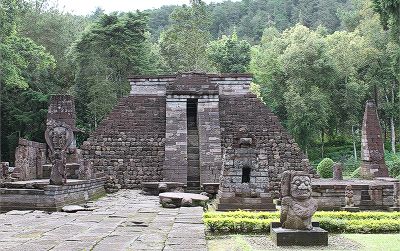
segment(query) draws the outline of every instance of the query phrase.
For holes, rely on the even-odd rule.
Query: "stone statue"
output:
[[[351,185],[347,185],[345,188],[345,203],[346,207],[354,207],[353,195],[354,195],[352,188],[352,186]]]
[[[52,163],[52,168],[50,178],[50,185],[62,185],[66,183],[66,152],[68,147],[71,143],[73,139],[73,134],[72,130],[70,126],[63,122],[56,121],[52,120],[53,121],[48,122],[47,128],[45,134],[45,138],[50,150],[50,159]]]
[[[281,218],[280,220],[283,228],[301,230],[312,230],[313,228],[311,220],[312,216],[317,210],[317,202],[311,197],[312,191],[311,178],[308,173],[299,171],[285,171],[283,174],[281,184],[281,194],[282,198],[281,205]]]

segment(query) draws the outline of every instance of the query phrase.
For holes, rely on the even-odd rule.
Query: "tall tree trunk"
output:
[[[396,140],[395,131],[395,127],[394,116],[393,111],[392,111],[390,119],[391,129],[391,143],[392,151],[395,155],[396,151],[396,143],[395,145]],[[392,107],[395,107],[395,99],[394,95],[395,81],[393,81],[391,92],[392,96]]]
[[[321,157],[324,158],[324,129],[322,129],[321,132]]]
[[[356,143],[356,139],[354,130],[354,126],[352,126],[352,134],[353,142],[353,146],[354,158],[356,162],[357,160],[357,152]]]

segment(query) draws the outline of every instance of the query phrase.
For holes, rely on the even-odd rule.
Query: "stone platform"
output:
[[[394,205],[394,185],[397,180],[389,178],[378,178],[380,179],[368,180],[357,179],[345,180],[321,179],[312,179],[312,197],[317,200],[318,206],[318,210],[341,210],[345,205],[345,189],[347,185],[351,185],[354,193],[353,198],[355,207],[359,207],[360,210],[387,210]]]
[[[76,251],[88,250],[99,251],[119,251],[123,250],[130,251],[159,251],[184,250],[203,251],[207,250],[205,235],[205,228],[202,220],[203,208],[197,207],[170,209],[162,208],[159,204],[158,197],[140,194],[140,190],[121,190],[116,193],[108,195],[88,204],[95,211],[82,211],[75,213],[54,212],[50,214],[42,211],[11,211],[5,214],[0,214],[0,250],[15,251],[29,250]]]
[[[328,232],[320,227],[318,222],[313,222],[313,230],[300,230],[286,229],[282,228],[280,222],[271,222],[271,237],[274,243],[278,246],[328,246]]]
[[[73,204],[81,204],[93,198],[97,198],[101,196],[105,195],[104,185],[105,181],[105,177],[88,180],[68,180],[66,185],[62,186],[49,185],[49,180],[36,180],[12,182],[5,182],[0,190],[0,212],[6,212],[12,210],[33,210],[56,211],[60,211],[63,206]]]

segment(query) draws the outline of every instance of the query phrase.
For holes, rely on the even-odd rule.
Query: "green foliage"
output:
[[[386,30],[387,29],[390,28],[392,31],[397,42],[400,43],[400,1],[398,0],[373,0],[375,11],[379,13],[380,15],[381,20],[382,24]]]
[[[250,50],[251,46],[247,41],[243,40],[239,40],[235,31],[230,37],[224,36],[219,40],[213,41],[209,44],[207,51],[208,57],[216,67],[219,72],[224,73],[243,73],[247,72],[250,61]]]
[[[323,178],[332,178],[333,175],[332,170],[332,169],[334,162],[332,159],[328,158],[324,158],[318,165],[317,167],[317,171],[319,175]]]
[[[350,178],[361,178],[360,172],[361,168],[362,167],[359,167],[353,171],[350,176]]]
[[[130,88],[126,79],[129,75],[148,74],[155,73],[157,63],[151,60],[152,46],[148,40],[149,36],[147,32],[147,16],[142,12],[133,13],[101,15],[97,21],[90,26],[75,43],[71,56],[76,68],[76,76],[75,74],[78,118],[82,127],[96,127],[98,123],[112,108],[116,104],[117,99],[128,93]]]
[[[190,7],[185,5],[174,10],[170,16],[170,26],[160,34],[160,51],[168,67],[171,72],[186,71],[210,71],[210,64],[206,53],[207,45],[211,38],[209,31],[209,24],[210,20],[204,2],[200,1],[193,1]]]
[[[55,61],[53,56],[48,53],[44,47],[37,44],[31,39],[23,36],[18,32],[17,20],[20,14],[20,6],[14,1],[0,1],[0,56],[1,58],[0,62],[1,76],[0,80],[1,96],[1,159],[12,160],[14,148],[19,136],[34,140],[43,141],[44,124],[47,111],[47,103],[48,95],[54,87],[53,83],[49,81],[49,77],[55,66]]]
[[[313,220],[320,222],[321,227],[332,233],[383,233],[400,232],[400,213],[396,212],[392,213],[384,212],[359,212],[355,213],[345,212],[319,212],[321,211],[315,213]],[[258,232],[269,233],[269,226],[271,222],[279,222],[279,212],[253,212],[235,211],[220,213],[210,212],[203,214],[204,222],[209,231],[214,232],[245,233],[254,233]]]
[[[386,152],[385,155],[385,161],[388,168],[390,177],[396,177],[400,175],[400,157],[397,155]]]

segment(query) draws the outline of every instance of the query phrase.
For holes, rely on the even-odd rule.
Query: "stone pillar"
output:
[[[334,163],[333,168],[332,166],[333,172],[333,179],[336,180],[343,180],[342,170],[343,171],[342,163],[338,162],[340,163]]]
[[[187,183],[187,169],[188,165],[187,158],[187,103],[186,99],[178,98],[167,98],[166,107],[166,124],[165,149],[164,172],[164,179],[167,181],[172,181],[176,182]]]
[[[366,103],[362,127],[361,152],[361,177],[367,179],[378,177],[388,177],[388,169],[385,164],[384,157],[384,149],[383,142],[379,120],[376,108],[374,101],[370,100],[366,102]]]
[[[199,137],[200,181],[201,184],[206,183],[212,183],[219,182],[219,177],[221,172],[222,160],[221,137],[219,114],[219,100],[218,95],[214,97],[204,98],[198,100],[198,123]]]

